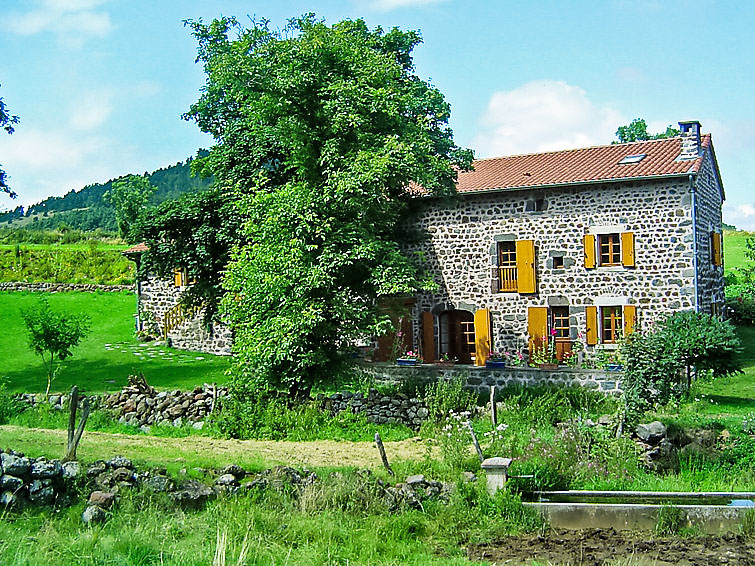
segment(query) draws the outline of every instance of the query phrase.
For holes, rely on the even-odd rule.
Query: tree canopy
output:
[[[233,18],[187,22],[198,42],[198,62],[202,63],[208,78],[202,95],[185,116],[218,140],[207,158],[194,166],[215,175],[219,205],[235,209],[240,225],[223,283],[222,312],[234,332],[235,348],[248,375],[258,384],[305,395],[316,380],[328,377],[347,358],[350,344],[370,333],[386,329],[386,319],[376,304],[381,296],[413,293],[425,284],[418,259],[404,252],[400,242],[406,231],[404,225],[414,195],[409,187],[421,187],[429,195],[454,195],[457,170],[471,167],[472,152],[455,146],[449,126],[450,106],[438,90],[416,75],[411,53],[422,40],[416,31],[369,29],[363,20],[342,21],[330,26],[310,15],[290,20],[284,30],[274,31],[265,20],[243,29]]]
[[[618,140],[612,143],[625,143],[637,141],[643,141],[673,137],[680,134],[680,130],[674,128],[670,125],[667,127],[665,132],[654,134],[650,134],[647,130],[647,124],[643,118],[636,118],[630,124],[619,127],[616,133]]]
[[[0,129],[4,130],[6,133],[11,134],[14,132],[14,125],[18,124],[20,120],[18,116],[10,114],[10,113],[2,97],[0,97]],[[7,183],[7,176],[4,170],[0,167],[0,192],[8,193],[11,197],[15,197],[15,193],[10,188]]]
[[[115,209],[115,214],[120,236],[130,242],[134,242],[133,228],[140,216],[144,211],[148,201],[157,188],[145,177],[134,175],[129,175],[123,178],[113,181],[111,189],[103,194],[103,199]]]

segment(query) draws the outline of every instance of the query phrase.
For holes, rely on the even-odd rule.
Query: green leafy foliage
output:
[[[145,177],[133,175],[129,175],[125,177],[112,182],[112,188],[103,194],[103,200],[114,208],[119,233],[121,237],[134,244],[136,234],[132,234],[132,228],[143,213],[149,199],[155,192],[157,188]]]
[[[428,284],[415,258],[403,254],[399,242],[407,231],[402,227],[410,209],[412,182],[433,195],[453,195],[457,168],[470,168],[472,153],[454,146],[448,123],[450,108],[439,91],[415,75],[411,53],[421,38],[416,32],[370,30],[362,20],[344,21],[328,26],[309,15],[293,20],[280,32],[259,21],[246,30],[230,17],[208,23],[188,22],[199,44],[198,57],[208,75],[204,93],[185,116],[219,141],[195,168],[212,171],[220,191],[219,209],[228,202],[241,219],[224,280],[223,316],[234,332],[235,348],[240,357],[238,379],[247,382],[252,390],[264,387],[285,390],[304,399],[315,382],[327,380],[350,362],[350,344],[368,334],[383,335],[392,323],[378,307],[378,296],[410,294]]]
[[[653,405],[666,404],[674,396],[678,396],[689,390],[693,366],[699,376],[709,373],[714,377],[721,377],[741,372],[741,361],[737,358],[741,351],[741,344],[734,327],[727,321],[721,321],[716,317],[691,311],[682,311],[667,316],[648,329],[642,329],[628,335],[622,348],[622,354],[626,362],[623,384],[627,418],[632,421]]]
[[[647,124],[643,118],[636,118],[630,124],[619,127],[616,133],[619,142],[612,143],[626,143],[638,141],[643,141],[673,137],[680,135],[680,130],[676,129],[669,125],[664,132],[653,134],[648,133],[647,128]]]
[[[442,423],[452,412],[461,413],[468,413],[474,409],[476,402],[476,394],[464,388],[464,381],[459,377],[448,380],[438,380],[428,384],[424,389],[423,400],[429,412],[428,420],[433,423]]]
[[[43,360],[47,373],[47,383],[46,394],[49,394],[52,381],[54,377],[56,360],[61,361],[72,355],[72,350],[88,333],[90,329],[90,319],[86,314],[59,312],[52,310],[46,298],[42,296],[38,301],[37,305],[23,312],[22,316],[27,330],[29,348]]]

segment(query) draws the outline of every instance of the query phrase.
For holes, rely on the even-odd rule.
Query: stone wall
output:
[[[167,312],[178,304],[182,293],[187,289],[173,285],[173,281],[165,280],[153,276],[149,276],[139,282],[138,287],[138,321],[139,329],[155,337],[162,337],[164,328],[163,321]],[[219,355],[231,355],[232,335],[229,329],[219,324],[212,324],[208,329],[203,322],[203,313],[201,312],[195,316],[179,325],[167,334],[172,347],[185,350],[199,351]]]
[[[75,462],[62,463],[57,460],[48,460],[44,457],[36,458],[30,458],[21,453],[10,450],[0,450],[0,508],[20,509],[29,504],[42,505],[69,504],[76,496],[75,489],[72,484],[79,473],[79,464]]]
[[[323,408],[334,414],[344,411],[349,411],[355,413],[365,413],[368,422],[380,424],[403,424],[413,429],[418,429],[428,416],[428,411],[420,399],[402,394],[382,395],[372,388],[366,396],[359,392],[343,392],[334,394],[328,397],[321,396],[317,398]]]
[[[446,367],[426,364],[418,366],[398,366],[390,364],[363,364],[359,369],[379,383],[400,383],[409,380],[420,382],[431,382],[441,379],[462,379],[466,387],[482,394],[489,395],[491,384],[500,388],[512,386],[535,387],[541,386],[582,387],[613,395],[621,394],[621,372],[609,372],[602,370],[590,370],[561,367],[553,370],[547,370],[536,368],[518,367],[499,369],[490,369],[466,365]]]
[[[0,282],[0,291],[46,292],[51,293],[80,291],[81,292],[113,292],[134,291],[133,285],[110,285],[88,284],[50,283],[7,282]]]
[[[586,332],[585,306],[636,306],[639,322],[646,322],[664,313],[694,308],[694,287],[691,228],[692,224],[690,187],[686,177],[644,182],[609,183],[571,187],[461,195],[454,203],[428,199],[419,217],[418,226],[428,237],[410,250],[422,252],[438,286],[437,292],[419,294],[413,311],[415,349],[422,345],[421,311],[429,311],[436,315],[444,311],[490,309],[492,322],[492,349],[526,352],[528,337],[528,307],[569,306],[571,340]],[[530,294],[499,292],[493,288],[493,271],[497,266],[496,249],[499,241],[534,240],[536,249],[537,291]],[[584,267],[584,234],[629,232],[634,234],[636,267]],[[535,195],[544,199],[544,211],[527,211],[527,204]],[[434,332],[436,348],[439,341],[438,317],[434,316]],[[709,207],[720,212],[720,202],[712,201]],[[554,257],[563,257],[563,266],[554,263]],[[588,347],[588,357],[593,354],[593,347]]]

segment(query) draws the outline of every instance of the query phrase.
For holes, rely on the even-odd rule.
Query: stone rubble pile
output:
[[[110,411],[122,423],[140,427],[172,425],[178,427],[190,422],[195,428],[201,428],[204,420],[214,411],[219,399],[228,396],[228,388],[205,384],[188,391],[175,390],[158,392],[152,387],[127,386],[120,392],[104,396],[101,406]]]
[[[323,408],[332,414],[336,414],[343,411],[350,411],[354,413],[365,413],[368,422],[380,424],[390,423],[397,424],[403,424],[415,430],[428,418],[429,412],[420,399],[400,393],[389,395],[382,395],[376,389],[371,389],[366,396],[360,392],[353,393],[346,391],[327,396],[321,395],[316,398]]]
[[[30,505],[45,505],[66,504],[70,503],[70,499],[75,497],[75,492],[72,486],[73,480],[79,475],[79,464],[75,462],[62,463],[58,460],[48,460],[44,457],[36,458],[30,458],[21,453],[10,450],[4,451],[0,450],[0,509],[10,508],[18,510]]]
[[[665,425],[659,421],[639,424],[635,430],[635,440],[641,450],[641,462],[651,471],[658,472],[677,471],[679,466],[679,456],[686,456],[694,454],[711,454],[715,449],[719,436],[714,430],[706,429],[688,429],[676,431],[671,435]]]

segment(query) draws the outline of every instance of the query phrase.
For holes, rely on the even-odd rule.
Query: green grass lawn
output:
[[[159,388],[191,388],[203,382],[221,382],[225,380],[224,372],[229,364],[229,358],[202,353],[188,352],[136,341],[133,336],[136,299],[132,293],[60,293],[47,295],[51,308],[77,312],[86,312],[91,318],[92,332],[73,352],[73,356],[63,362],[57,378],[52,387],[53,391],[65,391],[75,384],[86,391],[95,392],[117,390],[125,385],[129,374],[142,372],[150,384]],[[4,330],[3,366],[0,370],[0,377],[7,378],[9,388],[14,391],[35,392],[45,391],[46,374],[40,359],[28,349],[27,338],[21,312],[35,304],[41,293],[0,292],[0,328]]]
[[[71,244],[44,244],[28,243],[18,244],[21,249],[38,250],[91,250],[92,244],[88,242],[80,242]],[[133,246],[129,244],[114,244],[99,242],[95,242],[95,248],[101,251],[123,251]],[[0,244],[0,250],[15,250],[17,244],[4,244]]]
[[[744,266],[746,262],[745,255],[744,256],[746,240],[754,235],[752,232],[738,231],[726,231],[723,236],[724,250],[724,259],[725,267],[727,274],[731,269]]]

